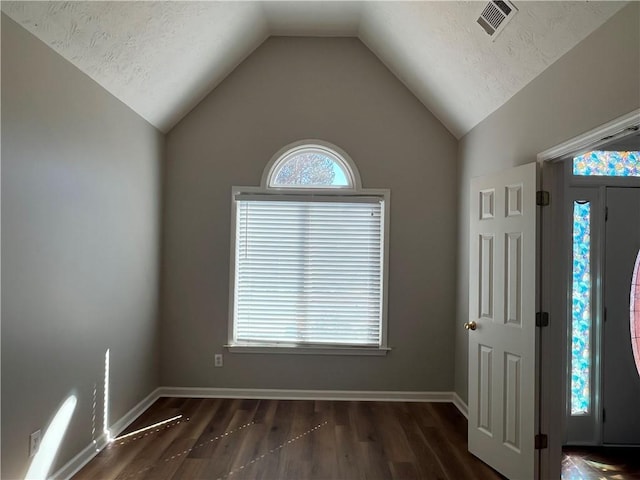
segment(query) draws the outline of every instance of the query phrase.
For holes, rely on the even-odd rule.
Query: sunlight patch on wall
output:
[[[77,399],[75,395],[70,395],[58,410],[53,418],[42,439],[39,450],[34,457],[24,480],[45,480],[48,476],[49,472],[71,419],[77,403]]]

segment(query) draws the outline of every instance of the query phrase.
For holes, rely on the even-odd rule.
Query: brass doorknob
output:
[[[475,321],[470,321],[472,322],[465,322],[464,324],[464,328],[467,330],[471,330],[475,331],[477,327],[477,325]]]

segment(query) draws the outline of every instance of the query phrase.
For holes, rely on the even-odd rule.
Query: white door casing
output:
[[[535,324],[536,296],[536,224],[537,220],[536,191],[537,165],[532,163],[487,176],[471,179],[469,299],[469,325],[476,330],[469,329],[469,403],[468,436],[469,451],[507,477],[514,480],[526,480],[535,478],[537,466],[534,439],[537,421],[536,408],[536,328]]]

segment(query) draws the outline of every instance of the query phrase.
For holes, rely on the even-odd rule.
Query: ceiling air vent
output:
[[[492,38],[494,40],[509,22],[517,12],[517,10],[513,4],[506,0],[492,0],[486,5],[477,21]]]

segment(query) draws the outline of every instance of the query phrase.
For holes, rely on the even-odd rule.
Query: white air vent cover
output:
[[[480,16],[477,21],[492,38],[494,40],[510,20],[514,17],[517,12],[517,10],[513,4],[507,0],[491,0],[484,8]]]

